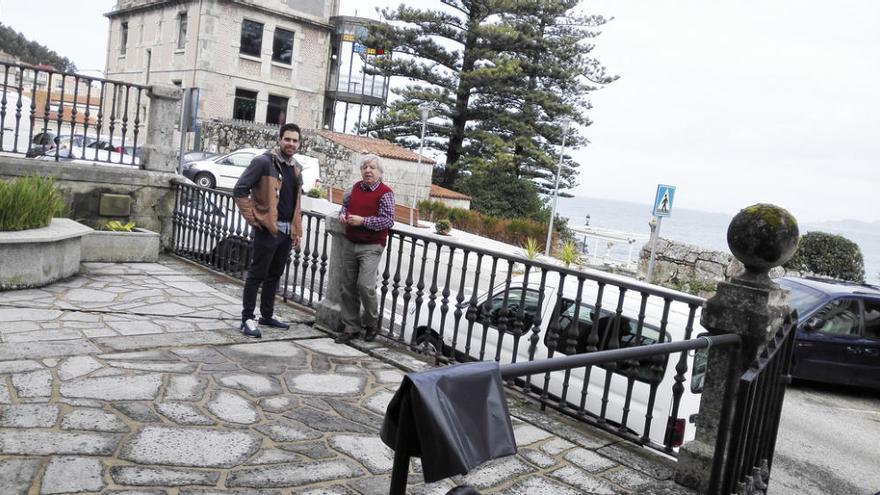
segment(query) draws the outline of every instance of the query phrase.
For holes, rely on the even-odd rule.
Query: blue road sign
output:
[[[656,217],[666,217],[671,216],[671,212],[675,193],[675,186],[658,184],[652,214]]]

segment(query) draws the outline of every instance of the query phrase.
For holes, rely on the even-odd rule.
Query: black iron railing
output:
[[[146,120],[148,101],[147,88],[140,85],[85,76],[25,65],[0,62],[0,148],[0,152],[24,155],[28,157],[52,160],[83,160],[132,166],[139,166],[139,149],[141,145],[142,123]]]
[[[252,257],[251,226],[246,223],[235,204],[231,193],[185,184],[175,184],[175,208],[172,220],[173,230],[172,252],[225,273],[243,279]],[[303,212],[304,234],[300,245],[293,250],[281,282],[281,294],[287,299],[312,307],[323,297],[328,260],[328,236],[323,227],[324,216],[310,212]]]
[[[767,493],[786,386],[790,381],[790,367],[798,318],[794,310],[785,320],[739,380],[736,390],[736,403],[732,426],[725,434],[719,433],[715,452],[712,477],[710,483],[710,493],[746,495]],[[721,410],[726,413],[721,424],[728,424],[732,409],[728,407]],[[725,397],[725,403],[729,404],[732,397]]]
[[[383,318],[382,335],[433,356],[440,363],[493,360],[503,364],[687,340],[693,337],[703,299],[598,271],[580,271],[527,259],[514,253],[505,254],[475,245],[393,229],[386,247],[384,267],[380,275],[380,314]],[[526,378],[519,386],[542,403],[641,444],[675,455],[675,449],[693,429],[691,420],[698,410],[699,397],[684,386],[691,378],[692,357],[682,351],[673,358],[657,355],[550,373],[540,379]]]

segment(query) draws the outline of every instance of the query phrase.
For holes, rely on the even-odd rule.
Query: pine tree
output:
[[[561,137],[560,120],[567,116],[585,127],[590,121],[582,112],[590,107],[585,95],[596,86],[613,81],[599,64],[588,55],[593,46],[583,43],[597,34],[591,30],[605,23],[603,17],[571,15],[575,0],[444,0],[437,10],[420,10],[405,6],[381,12],[389,23],[373,29],[369,43],[392,51],[394,56],[377,61],[377,69],[387,74],[410,79],[409,85],[395,91],[399,98],[368,126],[382,136],[408,146],[416,146],[420,129],[419,104],[431,103],[435,115],[426,135],[426,146],[446,153],[446,164],[437,170],[435,181],[446,187],[455,187],[475,197],[474,204],[506,204],[499,196],[501,188],[485,189],[486,179],[532,182],[533,188],[522,184],[514,188],[524,194],[506,201],[520,202],[503,211],[512,212],[530,211],[532,216],[541,216],[537,194],[551,189]],[[574,186],[574,163],[569,159],[562,188]],[[566,142],[573,148],[586,142],[573,128]]]

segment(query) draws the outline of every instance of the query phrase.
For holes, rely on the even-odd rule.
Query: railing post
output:
[[[317,304],[316,313],[316,325],[331,331],[337,331],[341,323],[341,307],[342,261],[343,239],[345,232],[344,226],[337,218],[335,212],[325,215],[325,228],[331,237],[330,253],[327,263],[328,268],[327,275],[327,287],[322,300]]]
[[[147,92],[150,99],[146,141],[142,148],[142,162],[144,170],[149,170],[174,173],[177,168],[176,150],[173,144],[177,142],[174,138],[175,128],[180,119],[180,103],[182,96],[182,90],[176,86],[164,85],[152,85]]]
[[[727,238],[731,251],[746,267],[746,272],[728,282],[720,282],[715,295],[705,302],[700,323],[714,335],[729,333],[739,335],[743,341],[738,353],[729,348],[709,349],[707,367],[696,426],[696,438],[682,447],[679,453],[676,476],[676,482],[708,494],[714,455],[726,456],[727,438],[736,404],[735,393],[740,378],[776,329],[780,327],[789,311],[788,292],[772,282],[768,275],[770,269],[783,263],[792,255],[797,246],[798,234],[797,222],[786,210],[775,206],[759,204],[743,209],[732,221],[728,229]],[[714,452],[720,436],[724,447],[721,452]]]

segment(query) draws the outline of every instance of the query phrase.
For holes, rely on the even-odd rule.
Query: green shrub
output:
[[[448,235],[452,228],[452,224],[449,220],[445,219],[440,219],[442,220],[437,221],[435,225],[435,232],[440,235]]]
[[[532,260],[536,259],[543,247],[539,245],[537,240],[532,237],[528,237],[525,243],[519,246],[524,250],[525,254],[528,259]]]
[[[849,281],[864,282],[864,259],[858,245],[842,236],[820,232],[808,232],[800,238],[798,247],[792,258],[782,266],[788,270],[815,274]]]
[[[578,265],[580,262],[580,253],[577,248],[573,241],[566,241],[558,253],[559,258],[565,265],[567,267],[573,263]]]
[[[311,198],[321,198],[323,197],[323,193],[321,189],[316,187],[314,187],[307,192],[307,196]]]
[[[131,222],[123,223],[117,220],[107,222],[104,226],[103,230],[111,231],[124,232],[132,232],[135,227],[135,223]]]
[[[52,218],[63,214],[65,207],[64,199],[58,191],[53,178],[33,175],[9,180],[0,180],[0,231],[16,231],[44,227],[48,226]]]

